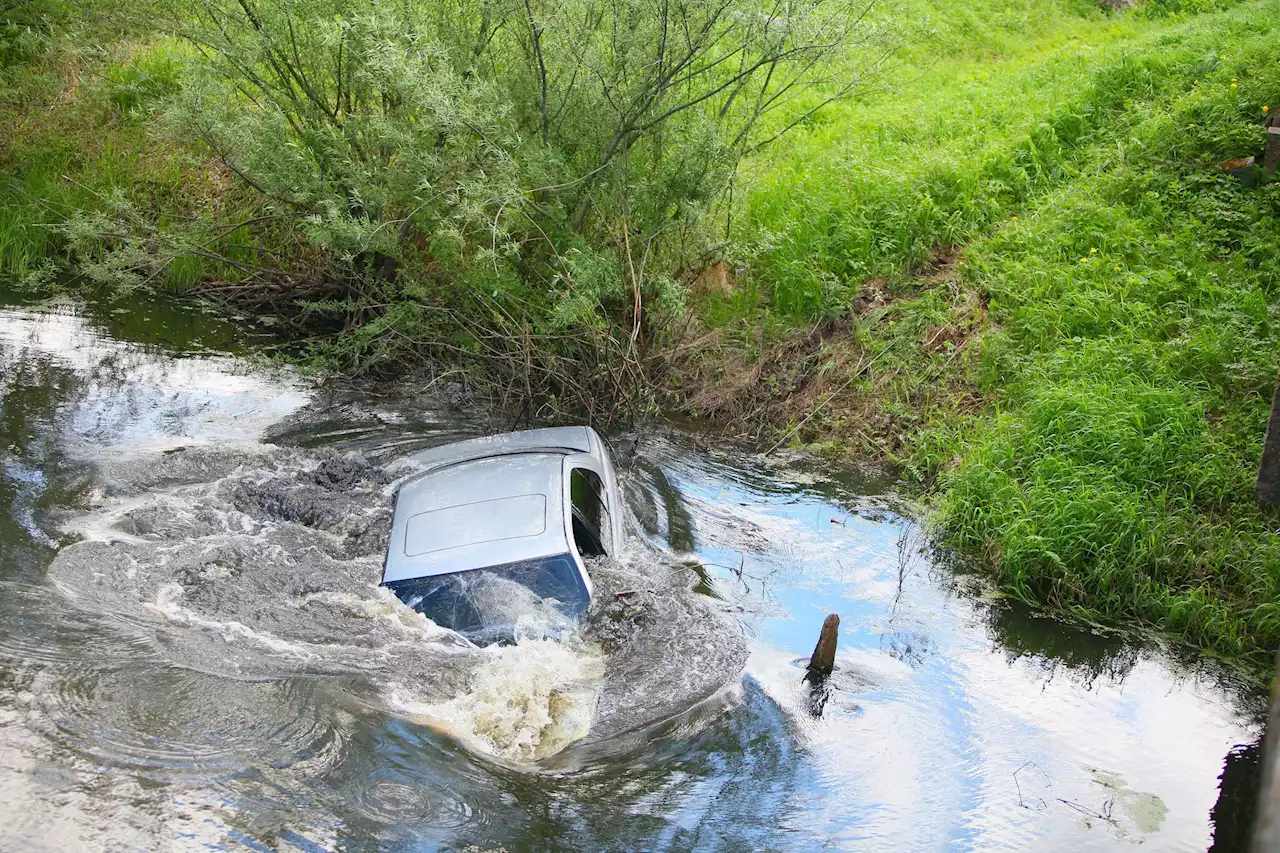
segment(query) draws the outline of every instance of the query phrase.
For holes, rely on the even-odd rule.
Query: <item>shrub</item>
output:
[[[887,29],[866,22],[864,6],[853,0],[757,3],[753,0],[587,0],[444,4],[422,1],[373,3],[344,0],[198,0],[178,30],[207,57],[171,110],[178,127],[201,138],[224,164],[278,206],[305,217],[308,233],[351,287],[347,298],[314,308],[382,317],[399,316],[393,332],[417,356],[431,337],[453,328],[452,345],[475,352],[484,326],[499,333],[497,363],[529,363],[506,346],[512,339],[548,341],[583,332],[605,336],[633,357],[681,304],[680,273],[711,248],[714,238],[711,216],[741,159],[829,104],[856,92],[884,59],[859,62],[858,47],[893,48]],[[424,304],[391,312],[382,306],[402,299]],[[461,309],[471,322],[462,330],[452,318]],[[407,318],[431,318],[429,334]]]

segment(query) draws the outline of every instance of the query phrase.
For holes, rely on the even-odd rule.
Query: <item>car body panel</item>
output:
[[[420,451],[408,457],[411,461],[427,469],[469,460],[519,453],[534,452],[542,450],[558,453],[597,453],[601,443],[593,429],[578,426],[538,429],[487,436],[453,443]]]
[[[512,566],[527,567],[569,558],[577,570],[588,600],[594,590],[581,552],[594,553],[590,540],[598,539],[603,551],[614,555],[622,542],[621,513],[616,473],[604,441],[589,427],[563,427],[504,434],[450,444],[413,454],[410,459],[424,470],[399,487],[382,581],[400,595],[418,580],[483,570],[499,571]],[[574,483],[579,490],[579,504],[588,503],[586,511],[574,508]],[[585,610],[585,602],[575,602],[570,609]]]
[[[438,467],[402,485],[397,495],[384,582],[445,574],[539,558],[569,551],[565,530],[561,481],[563,456],[551,453],[511,453],[502,456],[469,460]]]
[[[530,494],[488,500],[421,512],[407,519],[405,525],[404,555],[409,558],[477,546],[485,543],[519,539],[536,539],[546,532],[547,496],[543,494]]]

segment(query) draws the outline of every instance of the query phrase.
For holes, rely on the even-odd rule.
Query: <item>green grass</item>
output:
[[[766,284],[773,308],[797,319],[839,315],[856,295],[861,282],[876,275],[893,276],[925,262],[937,247],[963,244],[1030,201],[1068,180],[1075,162],[1099,141],[1122,137],[1133,104],[1171,97],[1218,64],[1211,37],[1165,46],[1161,39],[1186,24],[1104,12],[1091,2],[1006,3],[947,1],[932,12],[947,28],[925,49],[917,51],[897,75],[899,88],[830,111],[821,126],[788,143],[787,150],[755,169],[741,236],[757,277]],[[931,67],[924,60],[946,57]]]
[[[1202,56],[1202,73],[1160,99],[1128,104],[1122,137],[1096,141],[1063,186],[1039,199],[1018,218],[969,247],[965,278],[989,299],[994,327],[985,340],[976,380],[999,404],[966,425],[944,424],[922,438],[917,451],[934,468],[956,459],[942,474],[938,520],[960,546],[985,554],[1002,584],[1028,599],[1115,619],[1146,622],[1225,655],[1253,655],[1266,664],[1280,641],[1280,514],[1257,507],[1252,487],[1280,357],[1280,181],[1249,188],[1217,169],[1218,160],[1252,153],[1263,145],[1262,105],[1280,105],[1280,69],[1273,57],[1280,3],[1266,2],[1195,20],[1149,43],[1161,65],[1176,72]]]
[[[51,39],[4,73],[5,88],[0,91],[0,120],[11,130],[0,149],[0,278],[22,281],[53,260],[61,260],[67,248],[56,227],[77,213],[114,211],[124,202],[161,225],[181,223],[185,228],[236,194],[223,192],[197,147],[177,145],[164,134],[157,121],[163,97],[181,85],[182,64],[191,50],[169,39],[122,38],[105,49],[86,50],[74,41]],[[171,264],[156,281],[174,291],[201,280],[206,270],[203,259],[188,255]],[[236,270],[218,266],[218,275],[234,278]]]

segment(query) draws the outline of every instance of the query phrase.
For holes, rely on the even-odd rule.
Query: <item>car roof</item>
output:
[[[493,435],[452,443],[418,452],[410,456],[410,460],[427,469],[471,459],[539,451],[563,454],[574,453],[590,453],[597,456],[601,454],[601,448],[593,430],[588,427],[575,426],[537,429]]]
[[[402,486],[398,494],[383,582],[444,574],[546,557],[570,551],[564,516],[563,481],[564,459],[577,450],[569,447],[562,452],[522,452],[508,444],[490,445],[503,455],[467,459],[468,451],[453,455],[462,461],[436,460],[434,469]]]

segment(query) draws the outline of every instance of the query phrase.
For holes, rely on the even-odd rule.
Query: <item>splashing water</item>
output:
[[[480,647],[409,609],[379,583],[395,483],[413,470],[402,464],[376,466],[359,457],[269,449],[222,459],[218,449],[199,448],[166,455],[149,466],[133,461],[92,514],[69,524],[87,538],[60,551],[48,575],[74,602],[111,615],[177,665],[225,677],[265,679],[304,674],[358,677],[368,688],[363,701],[454,735],[473,749],[515,761],[541,760],[588,736],[600,708],[627,712],[626,727],[635,728],[670,710],[670,703],[698,700],[676,691],[638,717],[633,703],[613,696],[601,703],[605,687],[626,688],[627,683],[609,679],[607,655],[595,641],[523,587],[480,575],[471,584],[471,601],[489,619],[514,625],[514,645]],[[730,654],[710,672],[719,684],[702,679],[690,686],[705,693],[732,677],[744,656]],[[622,718],[606,722],[605,730],[618,729]]]
[[[484,659],[472,665],[466,690],[440,702],[415,701],[412,690],[403,686],[391,691],[390,706],[401,714],[454,735],[478,750],[513,760],[534,761],[549,757],[588,735],[603,682],[605,659],[598,650],[578,642],[523,638],[514,646],[486,646]]]

